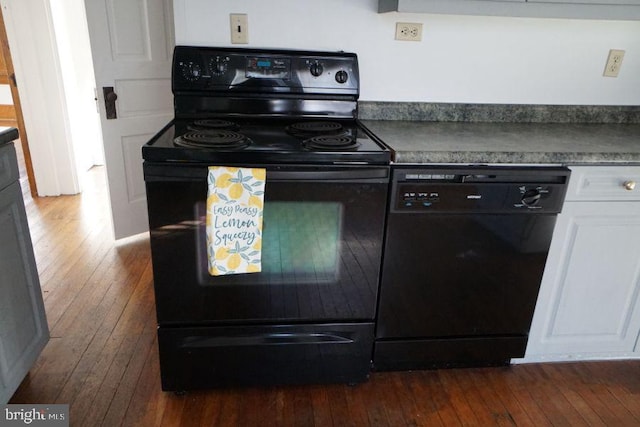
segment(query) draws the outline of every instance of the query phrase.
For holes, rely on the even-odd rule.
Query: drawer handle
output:
[[[627,181],[623,183],[623,186],[626,190],[631,191],[635,189],[636,183],[635,181]]]

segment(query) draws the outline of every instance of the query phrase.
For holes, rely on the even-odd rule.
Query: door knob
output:
[[[631,191],[635,189],[636,183],[635,181],[627,181],[623,183],[623,186],[626,190]]]
[[[118,98],[115,92],[113,87],[103,87],[103,92],[105,104],[106,116],[107,120],[116,119],[117,117],[116,106],[115,102]]]

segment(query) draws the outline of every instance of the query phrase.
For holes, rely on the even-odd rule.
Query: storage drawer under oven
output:
[[[163,391],[174,391],[227,386],[316,383],[359,383],[368,379],[374,327],[373,323],[357,324],[275,325],[236,327],[160,328],[158,332]]]

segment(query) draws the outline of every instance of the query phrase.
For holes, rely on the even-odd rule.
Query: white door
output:
[[[172,0],[85,0],[86,9],[97,88],[114,233],[117,239],[144,232],[148,229],[145,191],[142,168],[141,146],[173,118],[173,99],[170,86],[171,60],[174,43]],[[103,88],[112,88],[117,97],[115,102],[116,118],[107,118]]]

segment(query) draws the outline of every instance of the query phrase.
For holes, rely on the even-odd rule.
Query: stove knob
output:
[[[180,64],[182,75],[186,80],[191,81],[195,81],[199,79],[202,75],[202,71],[200,65],[196,63],[190,61]]]
[[[527,206],[532,206],[536,205],[539,201],[541,197],[541,193],[536,189],[528,189],[522,196],[522,203]]]
[[[323,65],[318,62],[314,62],[316,63],[311,64],[310,69],[310,73],[315,77],[319,77],[323,72]]]
[[[216,76],[220,76],[225,74],[227,70],[229,58],[225,57],[216,56],[215,58],[211,59],[210,64],[210,69],[212,74]]]
[[[346,71],[342,70],[339,71],[335,73],[335,79],[338,83],[343,84],[347,82],[348,78],[348,74]]]

